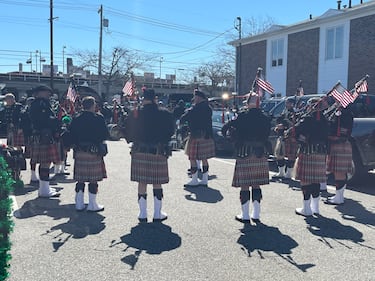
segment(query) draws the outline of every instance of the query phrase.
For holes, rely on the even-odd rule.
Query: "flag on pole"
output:
[[[122,92],[125,94],[123,95],[129,96],[133,96],[135,92],[135,83],[133,75],[131,75],[131,77],[125,84],[122,90]]]
[[[354,99],[353,101],[358,97],[360,93],[364,93],[368,91],[368,85],[366,80],[362,81],[358,81],[355,85],[354,91],[352,95]]]
[[[68,100],[72,101],[74,103],[76,100],[78,96],[77,92],[74,85],[72,84],[74,83],[70,83],[69,88],[68,86],[67,96],[66,96]]]
[[[351,103],[355,100],[355,97],[351,95],[351,94],[346,88],[345,89],[339,81],[331,91],[330,93],[340,104],[343,108],[345,108]]]
[[[274,89],[270,83],[264,80],[259,77],[258,77],[256,81],[258,86],[265,91],[271,94],[274,93]]]

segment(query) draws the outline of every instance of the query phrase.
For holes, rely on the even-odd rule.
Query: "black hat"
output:
[[[197,96],[202,97],[200,98],[206,99],[206,95],[202,92],[198,90],[194,90],[194,95]]]
[[[36,87],[31,90],[33,91],[34,95],[40,92],[47,91],[51,94],[53,94],[53,90],[49,87],[45,85],[40,85]]]
[[[155,98],[155,91],[152,89],[145,89],[143,93],[143,97],[145,100],[149,100],[153,101]]]

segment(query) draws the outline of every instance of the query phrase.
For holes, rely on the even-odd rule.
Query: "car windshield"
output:
[[[223,123],[222,116],[223,118],[223,111],[213,111],[212,118],[212,122],[215,123]],[[234,117],[234,113],[231,111],[224,111],[224,123],[230,120]]]

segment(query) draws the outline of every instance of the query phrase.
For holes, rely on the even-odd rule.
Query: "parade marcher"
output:
[[[7,145],[15,147],[20,148],[24,145],[24,138],[22,129],[20,125],[21,117],[21,112],[23,107],[22,104],[16,102],[15,96],[11,93],[7,93],[5,96],[5,107],[1,114],[0,119],[2,123],[6,126],[7,130]]]
[[[52,162],[55,163],[61,160],[59,158],[58,148],[56,144],[56,137],[59,131],[59,122],[55,114],[52,109],[50,102],[50,96],[52,93],[52,89],[47,86],[41,85],[34,89],[35,100],[31,103],[30,110],[30,119],[32,128],[31,143],[31,158],[34,163],[39,163],[39,189],[38,191],[39,197],[56,197],[61,195],[53,189],[50,188],[49,183],[49,176],[50,166]]]
[[[185,104],[184,100],[180,99],[182,100],[179,100],[177,104],[173,110],[173,115],[176,121],[179,120],[184,113],[185,111]]]
[[[31,175],[30,184],[34,185],[35,184],[39,184],[39,180],[36,174],[36,162],[32,159],[31,158],[32,141],[31,135],[32,137],[32,126],[30,116],[30,109],[31,103],[36,99],[33,97],[29,97],[26,99],[26,103],[24,107],[21,112],[20,123],[20,125],[23,131],[25,144],[25,148],[24,155],[26,159],[30,159],[30,165]]]
[[[193,106],[186,111],[180,118],[181,123],[187,122],[190,131],[186,146],[185,151],[190,161],[190,171],[192,179],[185,186],[189,187],[203,186],[208,186],[208,172],[209,168],[208,159],[215,156],[215,146],[212,134],[212,110],[204,93],[198,90],[194,90],[194,97]],[[198,173],[197,160],[202,160],[202,178],[200,182],[198,179]]]
[[[143,96],[142,106],[133,110],[127,117],[125,129],[125,137],[128,143],[132,143],[131,152],[131,181],[138,182],[138,202],[140,211],[138,216],[139,222],[147,222],[147,184],[153,185],[154,209],[153,222],[159,222],[167,219],[167,214],[162,211],[162,206],[163,192],[162,185],[169,182],[168,164],[167,160],[171,154],[171,150],[169,143],[174,132],[174,128],[173,115],[167,110],[158,108],[155,98],[155,92],[151,89],[144,89]]]
[[[277,120],[278,124],[276,125],[275,130],[278,135],[278,138],[275,147],[275,155],[277,159],[277,164],[279,172],[273,177],[277,178],[282,178],[289,179],[291,178],[294,165],[296,157],[297,149],[297,143],[295,137],[295,130],[294,125],[296,116],[295,115],[294,104],[295,106],[295,97],[288,97],[285,102],[285,109],[281,116]]]
[[[257,102],[258,96],[252,91],[246,101],[247,108],[239,113],[236,119],[231,120],[223,126],[222,131],[224,136],[230,135],[235,144],[235,153],[236,160],[232,184],[233,187],[240,187],[240,200],[242,209],[242,213],[234,218],[242,223],[250,223],[250,218],[256,223],[260,221],[260,204],[262,197],[261,185],[269,184],[269,167],[267,159],[266,148],[271,127],[270,120],[257,106]],[[251,216],[249,216],[250,192],[250,185],[252,196],[252,209]]]
[[[88,182],[89,200],[86,210],[93,212],[104,211],[104,206],[97,203],[96,199],[98,191],[98,182],[107,177],[106,169],[104,161],[104,156],[108,153],[105,142],[109,137],[109,133],[103,116],[95,112],[96,108],[95,98],[91,96],[87,96],[82,99],[82,105],[83,111],[74,117],[69,128],[69,136],[74,152],[74,173],[73,178],[77,181],[75,190],[76,192],[75,201],[76,211],[82,211],[85,209],[84,196],[85,183]]]
[[[333,118],[329,121],[330,126],[329,135],[329,151],[327,159],[327,171],[334,174],[336,191],[334,196],[329,198],[325,203],[329,204],[338,205],[344,203],[344,193],[347,182],[347,173],[352,172],[352,147],[349,138],[351,134],[353,125],[353,114],[349,107],[345,108],[340,108],[333,114]]]
[[[301,188],[303,195],[303,207],[295,209],[296,214],[306,216],[316,215],[319,214],[320,186],[320,182],[324,181],[326,177],[326,159],[328,135],[328,122],[322,112],[323,108],[323,103],[321,98],[310,98],[307,103],[307,107],[305,115],[297,122],[295,132],[297,140],[299,144],[297,158],[295,166],[296,180],[300,181]]]

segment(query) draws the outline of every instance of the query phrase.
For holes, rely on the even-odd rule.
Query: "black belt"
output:
[[[327,145],[325,144],[319,143],[315,143],[317,144],[300,144],[298,151],[298,153],[307,154],[327,154],[328,150]]]
[[[260,142],[249,142],[247,143],[243,143],[236,146],[236,154],[235,156],[239,158],[245,158],[253,155],[254,156],[258,158],[265,156],[266,152],[266,150],[264,144]]]
[[[138,143],[134,143],[131,150],[132,153],[144,153],[156,155],[162,155],[167,157],[172,155],[172,149],[170,145],[168,144],[150,144]]]

